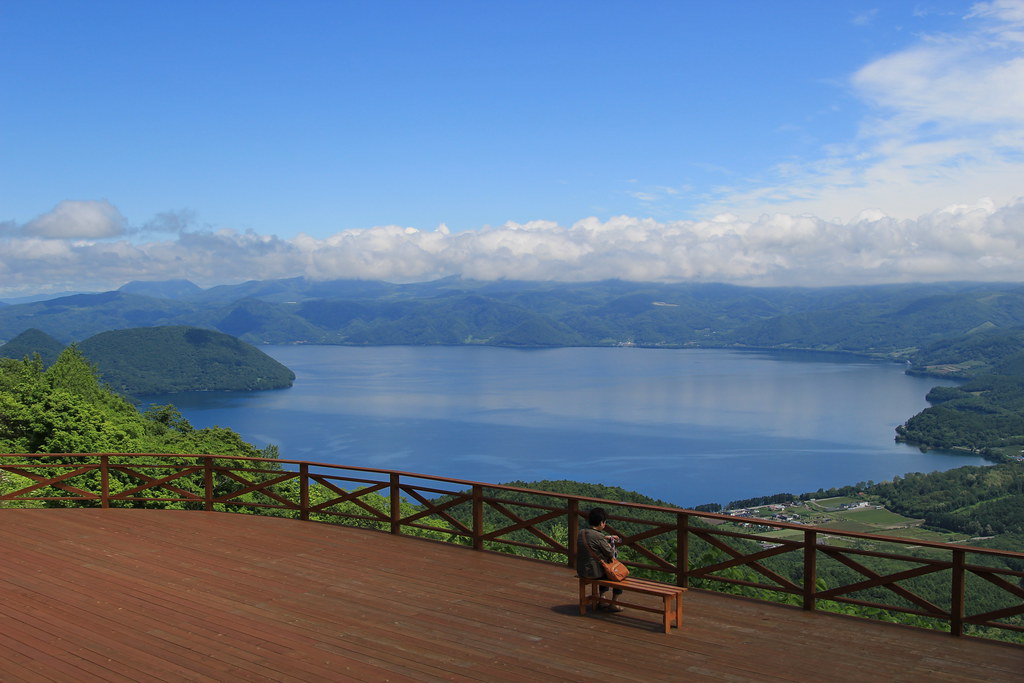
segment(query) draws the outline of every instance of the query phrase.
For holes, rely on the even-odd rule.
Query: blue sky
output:
[[[188,278],[203,286],[266,277],[367,277],[404,281],[460,274],[477,278],[708,280],[755,284],[835,284],[948,279],[1020,279],[1024,252],[1024,0],[973,3],[948,0],[647,2],[341,2],[177,2],[0,0],[0,295],[112,287],[134,279]]]

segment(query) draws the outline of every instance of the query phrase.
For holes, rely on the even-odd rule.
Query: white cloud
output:
[[[64,200],[50,211],[25,224],[22,229],[25,234],[36,237],[60,239],[99,239],[113,237],[124,234],[126,229],[125,219],[113,205],[106,201],[86,201]]]
[[[955,205],[909,220],[868,209],[846,223],[807,215],[766,214],[752,221],[727,213],[708,220],[666,222],[622,216],[603,221],[590,217],[567,228],[545,220],[453,233],[441,227],[433,232],[392,226],[346,231],[321,240],[301,234],[291,240],[231,231],[181,233],[172,240],[134,244],[128,241],[54,240],[15,234],[0,239],[0,295],[9,296],[49,291],[113,289],[131,280],[185,278],[204,286],[252,280],[304,276],[316,279],[357,278],[403,282],[428,280],[456,274],[475,279],[590,281],[611,278],[641,281],[699,281],[759,285],[827,285],[949,280],[1024,281],[1024,200],[1000,207],[987,200]]]
[[[775,182],[724,191],[703,209],[708,214],[728,209],[750,217],[766,212],[852,217],[865,208],[878,208],[896,217],[911,218],[928,212],[943,201],[970,202],[987,195],[999,203],[1011,202],[1024,194],[1024,0],[1000,0],[974,5],[961,34],[922,36],[916,44],[865,65],[850,77],[849,87],[871,110],[854,140],[828,146],[820,159],[782,164],[774,170]]]
[[[1001,23],[990,30],[994,33],[1010,40],[1024,41],[1024,34],[1020,33],[1024,25],[1024,4],[1017,0],[993,0],[989,2],[981,2],[974,5],[968,17],[985,17],[997,19]]]

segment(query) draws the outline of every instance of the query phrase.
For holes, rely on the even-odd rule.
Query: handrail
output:
[[[401,471],[294,460],[205,455],[103,453],[99,454],[0,454],[0,507],[16,502],[24,504],[80,504],[104,507],[165,506],[212,510],[235,510],[365,526],[399,534],[427,536],[484,550],[511,551],[574,566],[576,561],[576,536],[588,508],[600,504],[609,510],[609,528],[624,538],[619,557],[639,575],[680,585],[736,592],[758,599],[799,605],[808,610],[840,611],[884,618],[893,612],[906,614],[918,624],[932,628],[944,622],[952,635],[994,635],[1015,640],[1024,630],[1024,553],[843,531],[756,518],[756,525],[799,532],[798,538],[775,538],[759,533],[715,528],[718,523],[737,521],[731,515],[632,503]]]

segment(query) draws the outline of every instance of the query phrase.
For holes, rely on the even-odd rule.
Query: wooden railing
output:
[[[759,519],[742,520],[760,528],[752,531],[717,528],[738,519],[726,515],[584,497],[396,471],[298,461],[199,455],[54,454],[49,456],[0,453],[0,508],[32,506],[165,507],[259,513],[377,528],[395,534],[427,536],[484,550],[515,552],[574,567],[578,529],[588,509],[599,504],[609,510],[609,529],[624,538],[620,556],[636,574],[683,586],[723,590],[770,601],[891,620],[896,612],[920,626],[1024,642],[1024,553],[846,532]],[[765,529],[790,531],[794,538],[779,538],[766,535]]]

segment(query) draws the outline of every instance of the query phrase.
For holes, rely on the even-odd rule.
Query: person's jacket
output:
[[[595,529],[585,528],[580,531],[577,541],[577,576],[584,578],[603,578],[605,574],[602,566],[596,558],[609,562],[613,557],[613,550],[605,535]]]

